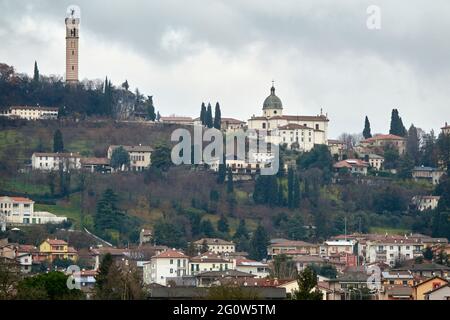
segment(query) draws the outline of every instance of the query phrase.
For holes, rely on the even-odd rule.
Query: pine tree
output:
[[[37,83],[38,81],[39,83],[40,77],[40,73],[38,67],[37,61],[35,61],[34,70],[34,72],[33,81]]]
[[[206,118],[207,110],[205,104],[206,103],[202,103],[201,109],[200,120],[203,126],[206,126]]]
[[[391,120],[390,130],[390,134],[399,136],[404,137],[408,134],[407,133],[406,129],[403,124],[402,120],[397,109],[393,109],[392,111]]]
[[[213,128],[213,122],[212,109],[211,104],[208,104],[206,115],[206,126],[209,128]]]
[[[217,101],[215,108],[214,124],[214,128],[215,128],[219,130],[221,129],[221,111],[219,103]]]
[[[365,139],[368,139],[372,137],[371,130],[371,128],[369,120],[367,116],[366,115],[365,122],[365,127],[364,125],[363,135]]]
[[[61,131],[59,129],[55,131],[53,139],[53,152],[58,153],[60,153],[64,151],[64,147],[63,138]]]

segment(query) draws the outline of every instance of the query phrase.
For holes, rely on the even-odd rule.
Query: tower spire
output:
[[[273,79],[272,81],[271,94],[274,95],[275,95],[275,86],[274,85],[275,81]]]

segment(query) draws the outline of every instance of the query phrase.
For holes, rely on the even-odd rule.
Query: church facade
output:
[[[248,128],[255,130],[266,130],[268,133],[268,142],[284,145],[289,149],[295,149],[301,151],[309,151],[317,144],[322,144],[327,145],[328,137],[328,126],[329,120],[327,116],[322,114],[315,116],[307,116],[283,115],[283,105],[280,98],[275,93],[275,87],[272,86],[270,95],[265,100],[263,106],[263,112],[262,116],[254,116],[248,120]]]

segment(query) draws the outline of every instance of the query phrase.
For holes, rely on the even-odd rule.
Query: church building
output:
[[[280,98],[275,93],[275,87],[272,86],[270,95],[265,100],[263,106],[263,112],[262,116],[254,116],[248,120],[248,128],[255,130],[266,130],[270,136],[268,142],[284,145],[289,149],[295,149],[301,151],[309,151],[317,144],[322,144],[327,145],[328,137],[328,124],[329,120],[327,116],[322,114],[314,116],[283,115],[283,105]]]

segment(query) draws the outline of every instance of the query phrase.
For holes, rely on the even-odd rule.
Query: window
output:
[[[316,124],[315,128],[317,129],[315,130],[319,130],[319,124]]]
[[[173,259],[170,259],[170,264],[173,264]]]
[[[173,269],[171,268],[170,270],[170,274],[173,274]]]

